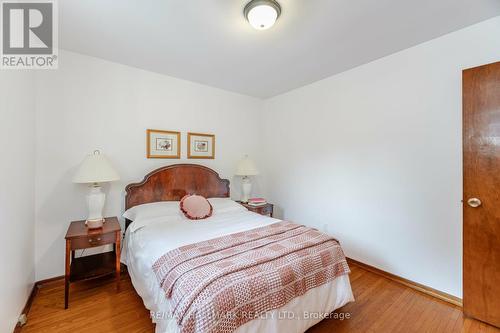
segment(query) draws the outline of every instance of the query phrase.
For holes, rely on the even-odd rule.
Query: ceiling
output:
[[[267,98],[321,79],[500,14],[500,0],[278,0],[282,6],[282,14],[272,29],[261,31],[254,30],[244,18],[242,12],[247,0],[60,0],[60,46],[64,49],[252,96]]]

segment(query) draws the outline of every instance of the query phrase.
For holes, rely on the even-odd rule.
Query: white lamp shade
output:
[[[241,176],[251,176],[258,175],[258,171],[256,167],[254,162],[247,156],[245,156],[238,164],[237,168],[236,175]]]
[[[98,183],[115,181],[120,179],[119,176],[115,170],[111,165],[108,160],[104,155],[99,153],[99,151],[95,151],[94,154],[89,155],[84,159],[76,173],[73,179],[73,183]]]

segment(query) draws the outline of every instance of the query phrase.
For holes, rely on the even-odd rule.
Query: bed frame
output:
[[[145,176],[142,182],[138,183],[133,183],[126,186],[125,209],[131,208],[137,205],[161,201],[178,201],[187,194],[198,194],[207,197],[230,197],[229,180],[220,178],[218,173],[207,167],[194,164],[175,164],[156,169]],[[125,228],[127,229],[131,221],[127,219],[125,221]]]

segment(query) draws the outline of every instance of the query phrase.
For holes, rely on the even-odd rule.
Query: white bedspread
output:
[[[175,333],[179,331],[175,320],[168,318],[169,308],[169,303],[156,279],[151,267],[158,258],[167,252],[178,247],[229,234],[260,227],[280,221],[244,210],[243,210],[217,214],[207,219],[200,221],[190,221],[181,216],[160,217],[149,220],[146,224],[133,232],[130,227],[126,232],[122,254],[122,262],[126,264],[134,287],[143,300],[145,307],[157,315],[153,320],[156,324],[156,333]],[[302,332],[322,320],[314,314],[329,313],[349,302],[354,301],[348,276],[344,275],[331,282],[309,291],[304,295],[293,300],[281,308],[269,312],[265,319],[255,319],[238,328],[237,333],[250,332]],[[311,318],[303,318],[308,315],[312,314]]]

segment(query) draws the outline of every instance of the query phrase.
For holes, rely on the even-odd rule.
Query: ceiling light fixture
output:
[[[273,0],[252,0],[245,6],[244,11],[244,15],[252,27],[258,30],[264,30],[272,27],[281,13],[281,6],[277,1]]]

